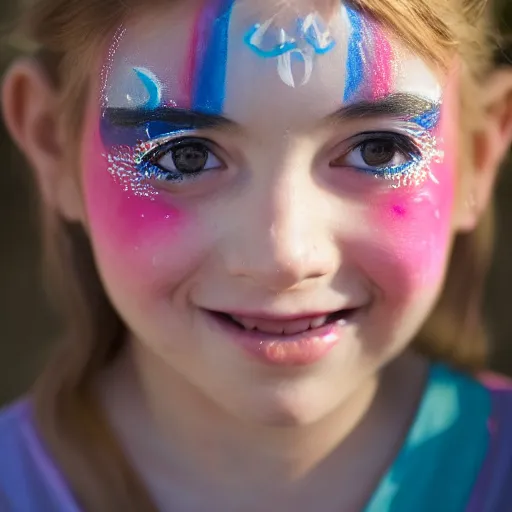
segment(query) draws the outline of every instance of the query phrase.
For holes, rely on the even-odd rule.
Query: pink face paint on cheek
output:
[[[393,205],[391,210],[393,215],[394,215],[398,218],[401,218],[406,216],[407,212],[407,210],[403,204],[396,204],[394,205]]]
[[[87,128],[82,157],[83,169],[83,185],[86,203],[89,227],[98,248],[111,254],[130,260],[138,254],[143,258],[148,256],[139,253],[144,246],[148,251],[155,249],[159,244],[172,242],[172,238],[182,232],[186,223],[186,215],[168,202],[168,199],[160,196],[146,197],[132,193],[110,173],[105,148],[100,135],[98,115],[89,115],[92,120]]]
[[[390,272],[381,274],[382,280],[389,280],[390,290],[393,282],[404,289],[420,289],[425,286],[436,285],[443,274],[451,242],[451,229],[457,161],[456,155],[458,127],[456,123],[458,117],[452,95],[447,92],[443,106],[441,119],[435,135],[440,140],[439,144],[444,153],[443,162],[432,162],[430,168],[431,175],[436,179],[429,178],[419,186],[406,186],[386,192],[374,202],[371,212],[371,222],[376,229],[384,260],[379,263],[383,269],[389,268],[388,262],[393,260],[396,273]]]
[[[392,191],[391,197],[377,203],[374,212],[374,222],[380,226],[380,230],[386,238],[385,245],[390,249],[387,253],[398,260],[404,275],[411,285],[426,285],[430,282],[436,282],[443,272],[446,255],[450,242],[450,225],[453,196],[453,179],[444,179],[441,186],[430,181],[413,193],[403,190]]]

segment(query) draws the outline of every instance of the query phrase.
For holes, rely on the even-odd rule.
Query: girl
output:
[[[480,291],[489,257],[489,200],[497,171],[512,139],[512,72],[493,68],[488,38],[491,28],[483,0],[302,0],[249,2],[240,0],[40,0],[27,11],[27,32],[40,49],[35,57],[16,62],[5,78],[3,102],[6,125],[34,168],[43,198],[46,251],[53,266],[68,328],[64,342],[28,398],[6,410],[0,419],[0,486],[4,511],[115,511],[240,512],[281,511],[364,512],[445,511],[504,512],[512,510],[512,390],[502,379],[481,377],[486,347],[479,314]]]

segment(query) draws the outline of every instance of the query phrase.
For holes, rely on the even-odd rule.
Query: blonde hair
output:
[[[156,510],[143,486],[128,463],[94,397],[92,386],[95,376],[113,360],[122,348],[124,328],[100,284],[87,238],[81,227],[68,224],[51,212],[44,212],[46,261],[53,269],[53,288],[62,291],[61,303],[67,322],[67,331],[62,343],[34,388],[34,400],[38,426],[52,454],[63,470],[83,510],[98,512],[120,510],[124,512]],[[405,41],[408,46],[434,66],[446,70],[452,58],[458,56],[461,66],[463,88],[461,98],[464,123],[477,121],[480,112],[468,98],[477,98],[482,79],[492,66],[491,49],[487,36],[489,32],[484,0],[353,0],[357,7],[367,11],[386,24]],[[60,89],[64,113],[76,130],[77,141],[83,118],[83,107],[88,88],[89,65],[123,18],[139,7],[141,0],[37,0],[26,13],[25,32],[38,47],[42,59]],[[445,287],[438,304],[415,341],[417,348],[431,358],[444,360],[469,369],[485,365],[487,346],[480,311],[480,301],[492,245],[492,221],[490,213],[473,234],[457,236]],[[339,0],[322,0],[328,7]]]

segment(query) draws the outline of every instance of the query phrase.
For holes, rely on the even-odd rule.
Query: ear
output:
[[[70,222],[83,220],[83,211],[78,178],[66,163],[70,142],[59,109],[59,97],[57,88],[51,83],[50,79],[39,63],[32,59],[26,59],[15,62],[5,75],[2,93],[2,104],[5,123],[14,140],[23,152],[33,168],[46,205],[53,209]]]
[[[481,216],[488,206],[490,202],[498,172],[510,149],[512,141],[512,68],[503,68],[493,72],[486,82],[483,87],[484,115],[481,123],[470,134],[473,152],[467,163],[472,167],[472,171],[463,181],[461,203],[461,210],[457,224],[459,231],[470,231],[476,227]]]

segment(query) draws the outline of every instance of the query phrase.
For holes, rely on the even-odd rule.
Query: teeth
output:
[[[326,316],[322,316],[324,317],[319,317],[311,321],[310,324],[311,328],[314,329],[321,327],[326,324],[328,317]]]
[[[286,334],[295,334],[309,330],[310,324],[310,320],[298,320],[296,321],[286,322],[283,333]]]
[[[232,316],[231,318],[236,322],[241,325],[247,330],[251,331],[256,330],[270,334],[289,335],[296,334],[321,327],[326,324],[328,317],[326,316],[319,317],[312,320],[304,319],[289,321],[275,321],[254,319],[238,316]]]
[[[243,326],[246,329],[250,331],[253,330],[257,330],[256,325],[256,321],[253,319],[236,316],[232,316],[232,319]]]

